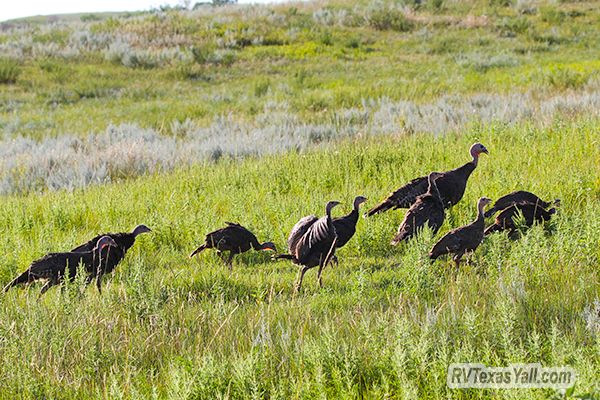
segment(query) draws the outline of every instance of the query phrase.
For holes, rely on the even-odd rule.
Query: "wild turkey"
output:
[[[137,226],[130,232],[108,233],[98,235],[91,239],[87,242],[71,250],[71,252],[83,252],[90,251],[93,249],[100,238],[106,236],[111,237],[117,245],[110,253],[107,259],[103,264],[103,269],[101,272],[102,275],[112,272],[123,259],[126,253],[134,244],[137,236],[144,233],[151,232],[151,229],[142,224]]]
[[[437,179],[443,175],[436,172],[431,172],[428,177],[428,189],[426,193],[418,197],[414,204],[410,207],[398,229],[397,234],[391,242],[392,245],[396,245],[405,240],[409,239],[418,233],[427,223],[435,235],[444,222],[445,214],[444,206],[441,200],[436,184]]]
[[[485,217],[488,218],[495,214],[498,211],[506,209],[513,205],[523,203],[528,203],[540,205],[539,206],[544,209],[548,209],[552,204],[559,205],[560,203],[560,199],[555,199],[552,203],[544,201],[534,194],[530,192],[519,190],[521,191],[515,191],[499,198],[489,210],[485,212]]]
[[[24,283],[30,283],[37,280],[43,279],[47,280],[46,284],[42,287],[40,295],[44,294],[49,288],[62,282],[66,276],[69,281],[73,281],[77,274],[77,268],[82,263],[88,275],[85,283],[90,283],[95,277],[97,280],[97,286],[100,293],[101,291],[101,272],[106,259],[107,254],[116,249],[118,245],[110,236],[103,236],[97,242],[95,247],[91,251],[56,253],[50,253],[43,257],[33,262],[28,269],[3,288],[5,293],[12,287]]]
[[[484,207],[492,202],[489,198],[483,197],[479,199],[477,204],[478,212],[477,218],[472,223],[452,230],[442,237],[433,247],[429,254],[430,259],[434,260],[442,255],[449,254],[454,254],[453,260],[458,268],[461,259],[464,254],[475,250],[483,240],[484,234]]]
[[[205,238],[205,243],[200,246],[190,254],[190,258],[206,249],[214,248],[217,249],[217,254],[226,264],[230,271],[232,268],[232,260],[234,255],[246,252],[252,248],[257,251],[264,250],[276,251],[276,245],[272,242],[266,242],[261,244],[253,233],[246,228],[237,223],[226,222],[226,227],[214,231],[207,234]],[[224,259],[222,253],[226,251],[230,252],[227,260]]]
[[[368,200],[363,196],[358,196],[354,199],[353,206],[353,210],[348,214],[341,217],[333,218],[333,223],[337,236],[336,245],[336,249],[343,247],[354,235],[356,231],[356,227],[359,217],[359,208],[361,204]],[[337,256],[332,256],[332,262],[338,264]]]
[[[488,235],[492,233],[507,230],[509,231],[509,238],[516,239],[519,226],[519,221],[522,221],[523,225],[530,228],[535,222],[542,223],[551,219],[551,217],[556,211],[555,207],[545,211],[540,204],[530,203],[520,203],[518,204],[514,204],[503,210],[496,216],[495,223],[491,225],[485,230],[484,234]],[[519,218],[522,214],[522,220]]]
[[[337,237],[331,214],[331,210],[340,203],[336,201],[329,201],[326,206],[326,215],[319,219],[313,215],[305,217],[298,221],[291,231],[288,240],[288,248],[289,254],[282,254],[275,257],[277,259],[290,259],[296,264],[301,266],[299,273],[299,278],[295,288],[295,292],[301,289],[304,274],[308,269],[319,266],[318,277],[319,284],[322,288],[322,281],[321,276],[323,268],[327,265],[335,253]]]
[[[458,168],[445,172],[437,179],[436,183],[443,203],[445,208],[451,207],[459,202],[463,197],[466,187],[467,182],[471,174],[477,166],[479,157],[481,153],[489,154],[488,150],[480,143],[475,143],[470,148],[471,161]],[[368,211],[367,216],[371,216],[391,209],[406,208],[410,208],[419,196],[425,193],[428,187],[428,180],[426,175],[415,179],[389,195],[383,202]]]

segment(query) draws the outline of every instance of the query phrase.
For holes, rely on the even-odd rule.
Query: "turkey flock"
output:
[[[436,235],[445,221],[446,210],[458,203],[464,195],[469,177],[477,167],[480,155],[489,153],[485,146],[476,142],[469,149],[471,160],[458,168],[444,172],[432,172],[427,175],[414,179],[392,193],[380,203],[368,211],[364,217],[369,217],[394,209],[408,209],[390,244],[395,246],[418,235],[427,227]],[[451,255],[458,269],[463,256],[476,250],[486,236],[496,232],[507,231],[510,239],[517,239],[520,228],[549,220],[560,203],[558,199],[551,202],[544,201],[534,194],[526,191],[515,191],[500,198],[485,212],[485,207],[493,202],[488,197],[481,197],[476,203],[476,218],[469,224],[450,230],[437,241],[428,254],[432,261],[444,255]],[[101,234],[68,252],[48,254],[32,262],[27,269],[4,287],[5,292],[15,286],[45,279],[40,295],[44,293],[51,287],[67,281],[73,281],[80,271],[86,274],[85,281],[87,285],[95,280],[97,288],[101,294],[102,277],[115,269],[140,234],[152,232],[146,225],[140,225],[130,232]],[[287,259],[298,265],[299,271],[294,291],[300,291],[305,273],[311,268],[318,267],[317,280],[322,287],[322,271],[330,262],[337,263],[336,250],[348,243],[356,232],[360,205],[368,200],[365,196],[356,196],[351,213],[341,217],[332,218],[332,209],[341,203],[330,200],[325,207],[325,215],[320,218],[312,215],[301,218],[292,228],[287,241],[288,253],[275,255],[274,260]],[[227,222],[225,227],[207,234],[203,243],[190,254],[190,258],[207,249],[214,249],[231,271],[233,256],[250,250],[278,252],[274,242],[261,243],[251,231],[237,223]],[[495,216],[494,221],[486,228],[484,220]]]

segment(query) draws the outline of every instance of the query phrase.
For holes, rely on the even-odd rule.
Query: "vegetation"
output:
[[[21,73],[0,86],[0,233],[0,282],[7,283],[35,259],[51,251],[65,251],[101,232],[128,230],[142,222],[154,230],[140,238],[112,276],[107,277],[102,296],[81,281],[38,297],[39,284],[0,295],[0,399],[29,398],[273,398],[599,398],[600,373],[600,218],[599,78],[598,9],[589,2],[463,1],[359,3],[339,1],[271,6],[198,7],[194,11],[170,10],[107,18],[79,18],[42,23],[7,22],[0,34],[0,50]],[[467,162],[469,145],[480,140],[489,150],[470,179],[464,199],[451,209],[438,235],[425,234],[395,249],[388,245],[404,213],[391,212],[359,221],[357,234],[338,254],[340,265],[323,271],[324,289],[318,290],[315,270],[307,272],[303,291],[294,296],[293,285],[298,269],[288,261],[273,262],[261,251],[237,256],[231,274],[214,252],[187,259],[206,233],[229,221],[238,221],[283,250],[289,230],[302,215],[323,214],[327,200],[343,201],[333,214],[347,213],[356,194],[368,197],[367,208],[404,182],[433,170],[446,170]],[[515,189],[531,190],[545,199],[561,198],[560,212],[545,226],[535,226],[515,242],[502,233],[488,237],[469,261],[457,271],[449,259],[429,263],[427,252],[442,233],[474,219],[476,199],[483,195],[494,199]],[[572,365],[579,374],[574,390],[451,390],[445,385],[448,364],[467,360],[493,366],[538,362],[545,366]]]
[[[0,59],[0,84],[12,84],[16,82],[18,77],[20,73],[20,69],[17,62],[13,60],[9,59]]]
[[[505,7],[485,1],[443,2],[437,9],[433,2],[403,7],[391,2],[359,2],[303,3],[291,5],[201,7],[194,11],[162,11],[83,22],[59,19],[50,25],[7,23],[0,33],[0,53],[19,60],[23,67],[17,82],[0,93],[0,121],[12,134],[38,138],[69,133],[84,137],[91,132],[103,132],[108,126],[134,122],[169,136],[171,122],[189,119],[199,126],[208,126],[225,114],[244,124],[275,104],[289,104],[289,112],[310,123],[323,123],[334,110],[363,107],[364,102],[384,98],[393,101],[431,102],[446,94],[471,96],[483,92],[504,95],[531,92],[542,98],[563,90],[597,88],[600,53],[597,9],[593,3],[540,4],[520,2]],[[268,81],[269,88],[264,92],[255,88]],[[562,16],[559,22],[549,9]]]

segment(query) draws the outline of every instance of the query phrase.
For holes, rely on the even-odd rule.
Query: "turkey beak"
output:
[[[487,148],[483,147],[482,152],[488,155],[489,155],[489,150],[488,152]]]
[[[261,244],[259,250],[264,251],[270,251],[277,252],[275,244],[272,242],[265,242]]]

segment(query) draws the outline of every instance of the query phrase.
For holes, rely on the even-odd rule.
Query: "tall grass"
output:
[[[99,296],[93,288],[53,289],[38,301],[37,286],[0,295],[0,398],[51,398],[342,398],[544,398],[561,395],[548,390],[448,390],[445,371],[450,362],[478,361],[495,367],[518,362],[539,362],[547,366],[571,365],[579,372],[575,393],[580,396],[598,389],[599,339],[596,314],[599,299],[598,248],[600,184],[598,173],[597,119],[582,117],[572,121],[558,119],[543,129],[530,123],[486,125],[458,134],[350,140],[329,149],[251,159],[236,163],[229,161],[78,191],[1,198],[0,280],[5,283],[32,260],[48,252],[68,249],[101,231],[130,229],[138,223],[147,223],[154,232],[139,239]],[[371,205],[401,183],[428,171],[453,168],[468,160],[467,148],[478,139],[491,150],[471,177],[464,200],[451,210],[441,233],[473,219],[476,199],[483,194],[495,198],[514,189],[529,189],[547,199],[562,198],[562,208],[548,227],[536,226],[517,242],[498,234],[486,240],[469,263],[456,272],[448,259],[429,264],[425,254],[436,239],[427,234],[398,249],[387,246],[403,214],[395,211],[359,222],[357,235],[339,254],[340,266],[324,272],[325,288],[318,290],[314,270],[308,273],[304,292],[294,296],[292,288],[298,268],[286,262],[271,263],[265,254],[251,253],[237,257],[231,274],[214,253],[207,252],[192,261],[185,257],[207,231],[231,219],[251,227],[261,240],[273,239],[283,249],[289,228],[304,214],[321,214],[326,200],[339,199],[345,204],[335,215],[348,211],[354,195],[368,195]]]
[[[0,282],[5,284],[32,261],[49,252],[67,250],[101,232],[128,230],[143,222],[154,230],[140,238],[123,262],[107,280],[102,296],[79,281],[38,298],[39,284],[0,295],[0,398],[105,399],[319,398],[406,399],[420,398],[501,399],[597,398],[600,392],[599,179],[598,10],[588,2],[508,1],[337,1],[199,8],[193,11],[160,10],[136,15],[1,23],[0,52],[8,65],[18,66],[18,76],[0,87]],[[455,272],[449,259],[430,263],[426,255],[437,238],[428,233],[393,250],[388,244],[404,214],[398,210],[359,222],[357,234],[339,253],[340,265],[324,271],[324,289],[317,289],[315,271],[308,272],[302,294],[292,293],[297,267],[288,262],[271,262],[266,254],[253,252],[237,257],[231,273],[212,251],[190,260],[186,256],[211,230],[236,220],[284,250],[288,231],[302,215],[322,214],[326,200],[342,200],[336,216],[348,211],[356,194],[369,197],[368,207],[413,177],[462,165],[472,142],[482,141],[490,151],[471,177],[464,199],[449,212],[439,235],[474,218],[476,198],[485,195],[494,199],[516,189],[531,190],[545,199],[562,198],[562,206],[549,224],[536,226],[516,242],[501,234],[487,238],[468,263]],[[550,366],[571,365],[579,373],[573,393],[547,390],[449,390],[445,384],[448,364],[469,361],[495,366],[530,362]]]
[[[16,82],[21,72],[21,70],[17,62],[13,60],[9,59],[0,59],[0,84],[12,84]]]
[[[332,112],[362,107],[364,101],[411,102],[428,105],[448,96],[473,97],[480,93],[506,96],[532,92],[534,97],[548,98],[558,92],[581,91],[598,78],[600,52],[594,39],[599,36],[596,10],[583,3],[563,4],[536,1],[535,6],[564,15],[558,26],[534,12],[521,13],[518,6],[498,8],[485,0],[472,0],[466,8],[462,2],[446,2],[436,7],[436,2],[353,2],[344,0],[335,2],[205,8],[192,11],[159,11],[87,21],[65,17],[46,23],[27,21],[4,23],[0,25],[0,54],[19,63],[19,80],[0,91],[0,132],[40,139],[68,134],[84,135],[105,131],[110,125],[135,124],[164,133],[173,121],[189,119],[204,128],[222,115],[231,116],[237,121],[251,121],[272,103],[288,103],[290,112],[310,124],[326,124]],[[3,105],[9,102],[21,105],[17,111]]]
[[[0,140],[0,167],[0,193],[22,193],[45,190],[73,189],[152,173],[169,171],[176,167],[225,158],[235,159],[281,153],[291,150],[302,151],[317,146],[351,138],[384,135],[402,136],[425,133],[440,135],[471,129],[490,123],[514,124],[524,121],[533,121],[540,126],[546,126],[559,116],[571,118],[580,114],[597,115],[600,105],[600,97],[597,91],[555,96],[540,100],[529,94],[508,96],[480,95],[469,98],[447,96],[431,104],[419,104],[407,101],[393,102],[388,99],[363,102],[363,107],[333,111],[325,123],[311,124],[290,113],[288,103],[271,104],[252,121],[238,121],[230,116],[217,118],[210,126],[203,128],[196,125],[190,120],[171,122],[169,135],[130,124],[108,127],[104,133],[91,134],[86,137],[64,135],[39,141],[21,137]]]

